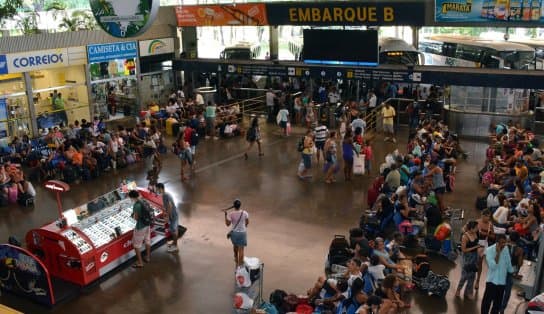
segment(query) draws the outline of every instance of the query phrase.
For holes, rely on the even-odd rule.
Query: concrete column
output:
[[[27,100],[28,104],[29,116],[31,131],[34,137],[39,135],[37,123],[37,119],[35,107],[33,100],[32,88],[32,84],[30,75],[29,71],[22,74],[24,79],[25,84]]]
[[[185,52],[187,58],[198,58],[198,48],[197,31],[197,27],[185,27],[181,29],[181,37],[182,45],[181,43],[182,52]]]
[[[279,44],[278,26],[269,26],[269,44],[270,50],[269,54],[271,60],[277,60],[279,56],[279,47],[278,42]]]

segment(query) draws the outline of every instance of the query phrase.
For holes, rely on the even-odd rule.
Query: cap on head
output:
[[[233,207],[237,209],[240,209],[242,203],[241,202],[239,199],[235,199],[233,203]]]

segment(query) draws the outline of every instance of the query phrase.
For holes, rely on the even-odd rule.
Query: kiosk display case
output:
[[[167,216],[163,210],[162,197],[145,189],[138,188],[132,182],[78,207],[61,212],[59,199],[59,219],[41,227],[28,231],[25,238],[26,248],[12,245],[0,245],[0,289],[22,295],[43,304],[51,306],[66,298],[66,291],[78,291],[77,287],[86,286],[102,278],[107,274],[126,263],[135,255],[132,244],[133,230],[137,222],[132,218],[133,204],[128,197],[128,189],[138,190],[142,199],[146,200],[154,211],[154,218],[151,228],[151,247],[155,248],[165,243],[170,236]],[[46,188],[59,192],[69,191],[69,186],[62,182],[47,181]],[[11,274],[15,272],[17,276]]]

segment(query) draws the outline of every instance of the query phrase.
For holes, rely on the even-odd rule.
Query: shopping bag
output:
[[[357,155],[354,156],[353,167],[353,174],[358,175],[364,175],[365,173],[365,155],[361,154]]]
[[[289,122],[287,122],[286,127],[286,134],[289,135],[290,135],[291,131],[291,123]]]
[[[233,301],[234,308],[239,309],[243,309],[247,310],[252,308],[254,303],[254,301],[245,293],[239,292],[235,294],[234,299],[234,303]]]
[[[246,267],[244,266],[239,266],[236,271],[236,283],[239,288],[249,287],[251,286],[251,282],[249,273]]]

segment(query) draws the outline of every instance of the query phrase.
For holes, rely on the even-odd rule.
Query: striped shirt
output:
[[[325,125],[320,125],[314,129],[315,138],[315,142],[325,142],[327,138],[328,129],[327,128]]]

